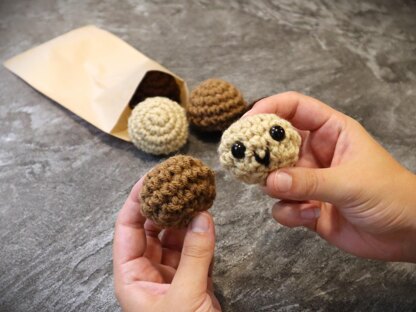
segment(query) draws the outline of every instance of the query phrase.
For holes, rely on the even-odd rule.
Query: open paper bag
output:
[[[40,92],[68,109],[103,131],[126,141],[130,141],[127,129],[127,121],[132,108],[147,97],[156,96],[164,96],[176,101],[186,107],[188,92],[186,84],[182,79],[154,61],[150,59],[117,37],[110,33],[93,26],[87,26],[72,31],[14,57],[5,62],[4,66],[14,73]]]

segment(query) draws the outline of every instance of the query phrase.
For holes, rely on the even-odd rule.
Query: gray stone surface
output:
[[[242,90],[248,100],[290,89],[307,93],[358,119],[397,159],[411,170],[416,172],[416,3],[410,0],[358,1],[247,1],[105,1],[2,0],[0,4],[0,57],[1,61],[79,26],[94,24],[112,32],[186,79],[191,87],[208,77],[221,77],[234,83]],[[134,182],[161,159],[138,152],[132,145],[106,135],[38,93],[2,67],[0,74],[0,311],[117,311],[119,307],[113,295],[111,249],[115,217]],[[232,180],[221,170],[216,155],[217,143],[204,141],[193,135],[183,151],[202,159],[217,171],[218,197],[212,211],[217,225],[217,241],[215,279],[217,293],[226,311],[410,311],[416,309],[416,271],[414,265],[363,260],[346,254],[330,246],[312,233],[301,229],[291,230],[277,225],[270,217],[271,200],[262,194],[257,187],[247,186]]]

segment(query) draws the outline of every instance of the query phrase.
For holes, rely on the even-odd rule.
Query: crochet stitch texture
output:
[[[161,97],[156,97],[152,98],[148,98],[144,101],[138,104],[133,110],[128,122],[128,131],[131,139],[135,146],[145,152],[156,155],[169,154],[178,150],[186,143],[188,136],[188,125],[185,110],[177,103],[169,99]]]
[[[228,170],[238,179],[248,184],[265,183],[267,176],[271,171],[284,167],[293,166],[297,162],[301,143],[301,138],[299,134],[289,122],[273,114],[259,114],[243,118],[233,124],[223,133],[218,151],[220,157],[220,161],[223,167]]]
[[[191,92],[187,109],[187,115],[191,124],[202,131],[223,131],[233,122],[245,112],[246,106],[242,95],[236,87],[226,81],[218,79],[208,79],[200,84]]]
[[[129,103],[130,108],[134,108],[137,104],[143,101],[147,98],[156,97],[165,97],[170,99],[176,102],[180,102],[180,90],[178,86],[174,77],[169,74],[159,71],[153,70],[147,72],[137,88]]]
[[[215,182],[215,176],[213,171],[199,160],[189,156],[179,155],[170,158],[155,167],[147,174],[139,197],[141,204],[141,208],[144,216],[163,228],[178,228],[186,226],[197,213],[209,209],[212,205],[216,195]]]

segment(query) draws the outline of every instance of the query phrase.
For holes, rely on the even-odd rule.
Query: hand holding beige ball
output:
[[[264,189],[266,193],[282,200],[273,205],[272,216],[280,223],[289,227],[305,227],[315,232],[330,243],[357,256],[388,261],[401,261],[416,262],[416,176],[402,166],[378,143],[374,140],[358,122],[315,99],[293,92],[287,92],[260,100],[244,117],[260,114],[274,114],[288,121],[298,130],[302,140],[300,155],[295,167],[277,169],[268,175]],[[187,229],[178,230],[166,229],[163,233],[142,215],[138,197],[144,180],[140,180],[134,187],[117,219],[114,240],[114,264],[115,286],[117,297],[125,311],[167,311],[177,308],[183,311],[220,311],[221,307],[213,292],[211,266],[214,249],[214,225],[209,214],[204,212],[197,215]]]

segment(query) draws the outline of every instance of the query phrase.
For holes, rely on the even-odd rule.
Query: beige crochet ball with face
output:
[[[270,172],[279,168],[293,166],[297,162],[301,143],[301,137],[294,127],[287,121],[273,114],[259,114],[243,118],[233,124],[223,133],[220,145],[218,150],[221,163],[225,169],[230,170],[233,175],[238,179],[248,184],[265,183],[267,177]]]
[[[185,110],[178,103],[163,97],[146,98],[147,99],[135,106],[128,121],[128,129],[129,135],[132,141],[137,148],[145,152],[156,155],[169,154],[178,150],[186,143],[188,136],[188,124]]]

